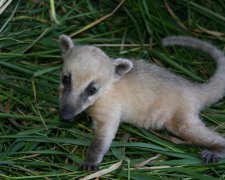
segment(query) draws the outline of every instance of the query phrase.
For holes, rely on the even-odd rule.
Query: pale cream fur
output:
[[[215,156],[222,159],[225,155],[225,139],[214,132],[205,127],[199,117],[199,111],[206,106],[216,101],[221,98],[225,90],[225,78],[221,74],[225,67],[219,69],[209,84],[218,85],[217,89],[206,84],[202,85],[193,83],[178,76],[162,68],[152,64],[147,63],[142,60],[112,59],[99,49],[91,46],[74,47],[68,39],[61,37],[61,41],[66,41],[68,44],[68,51],[64,57],[64,64],[62,74],[71,73],[72,77],[71,86],[71,93],[74,101],[78,101],[80,93],[84,91],[88,84],[93,81],[98,89],[97,93],[81,104],[77,104],[72,102],[68,102],[70,106],[76,106],[75,111],[78,107],[82,107],[80,111],[86,110],[95,122],[96,126],[95,138],[88,151],[86,160],[83,169],[89,169],[94,165],[98,165],[109,148],[112,141],[115,136],[118,127],[121,122],[126,122],[142,128],[151,129],[165,129],[196,145],[205,146],[211,153],[204,152],[203,157],[207,162],[217,160]],[[211,89],[216,89],[213,96],[210,97]],[[207,44],[206,42],[206,48],[212,48]],[[195,41],[199,44],[204,42]],[[224,64],[224,59],[220,61]],[[93,156],[92,149],[95,153]],[[78,113],[74,112],[74,116]],[[62,85],[61,89],[65,88]],[[220,83],[213,83],[216,81]]]

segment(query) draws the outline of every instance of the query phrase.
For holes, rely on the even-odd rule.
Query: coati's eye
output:
[[[65,87],[66,86],[71,84],[71,75],[64,75],[62,78],[62,83]]]
[[[93,81],[92,83],[90,83],[86,89],[86,92],[88,96],[92,96],[92,95],[96,94],[97,90],[96,86],[95,88]]]

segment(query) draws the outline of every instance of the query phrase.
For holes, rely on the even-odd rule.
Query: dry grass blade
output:
[[[144,167],[146,166],[142,167],[138,167],[137,169],[142,170],[154,170],[167,169],[172,167],[170,166],[165,166],[161,165],[163,166],[158,166]],[[132,167],[132,169],[133,169],[133,168]]]
[[[224,37],[225,35],[225,33],[212,30],[207,29],[199,25],[196,26],[199,28],[193,31],[197,32],[206,33],[206,34],[217,37],[218,38]]]
[[[167,135],[165,135],[152,131],[151,132],[161,138],[172,142],[176,144],[191,144],[186,141],[184,141],[180,139],[173,136]]]
[[[159,157],[162,155],[158,154],[157,155],[146,160],[142,162],[135,165],[134,166],[134,167],[139,168],[143,167],[144,166],[150,162],[154,160],[159,158]]]
[[[167,4],[167,0],[164,0],[165,8],[166,6],[167,10],[169,13],[176,21],[179,26],[187,31],[188,31],[188,28],[183,24],[179,18],[173,11],[170,7],[168,3]]]
[[[1,0],[0,3],[0,16],[2,13],[8,6],[12,1],[13,0],[7,0],[9,1],[5,0]]]
[[[72,37],[92,27],[98,24],[111,16],[118,10],[125,1],[126,0],[122,0],[114,10],[110,13],[104,16],[99,19],[98,19],[95,21],[85,26],[79,30],[71,34],[70,37]]]
[[[122,160],[110,166],[109,168],[105,169],[99,171],[84,177],[84,178],[79,179],[81,180],[88,180],[96,178],[104,175],[114,171],[119,168],[122,164],[123,161]]]

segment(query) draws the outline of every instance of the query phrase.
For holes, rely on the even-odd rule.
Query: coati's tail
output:
[[[200,50],[208,54],[214,59],[216,60],[217,64],[217,70],[207,83],[201,84],[198,86],[200,91],[198,94],[201,102],[201,107],[209,105],[216,102],[217,101],[224,95],[225,91],[225,57],[223,54],[223,52],[218,49],[214,46],[209,43],[196,39],[190,37],[176,36],[171,36],[162,40],[163,45],[166,46],[178,45],[183,46],[190,47],[195,49]]]

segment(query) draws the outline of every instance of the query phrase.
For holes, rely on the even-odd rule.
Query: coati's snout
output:
[[[65,105],[61,107],[60,110],[60,116],[63,121],[72,121],[72,120],[74,117],[75,111],[73,107],[69,105]]]
[[[72,121],[74,117],[78,114],[78,107],[79,105],[74,104],[73,101],[69,100],[73,97],[71,97],[71,93],[66,93],[64,92],[66,91],[62,92],[62,96],[60,100],[60,116],[63,121]]]
[[[60,38],[60,43],[63,61],[63,66],[61,75],[60,88],[59,92],[60,96],[60,115],[63,120],[67,121],[71,121],[75,116],[79,114],[85,110],[95,102],[99,95],[102,90],[110,80],[112,76],[113,70],[112,62],[105,53],[98,48],[91,46],[74,46],[74,45],[70,37],[63,35]]]
[[[63,100],[62,100],[60,104],[60,116],[63,121],[68,122],[72,121],[75,117],[83,111],[86,109],[83,109],[82,104],[81,106],[78,101],[78,103],[73,103],[67,102]]]
[[[72,86],[69,84],[65,84],[63,80],[62,81],[62,85],[60,103],[60,115],[63,121],[72,121],[75,116],[76,116],[88,108],[94,102],[97,97],[99,89],[98,88],[95,84],[96,83],[92,82],[89,84],[87,86],[84,90],[78,93],[79,92],[75,93],[77,92],[71,88],[67,87],[68,86]]]
[[[89,107],[94,104],[97,99],[109,88],[111,84],[120,79],[127,73],[132,69],[133,65],[131,61],[124,59],[116,59],[114,60],[110,58],[100,49],[96,47],[92,46],[75,46],[71,38],[65,35],[61,35],[59,39],[62,54],[63,62],[63,66],[61,75],[60,88],[60,114],[62,119],[68,121],[73,119],[77,115],[84,111]]]

